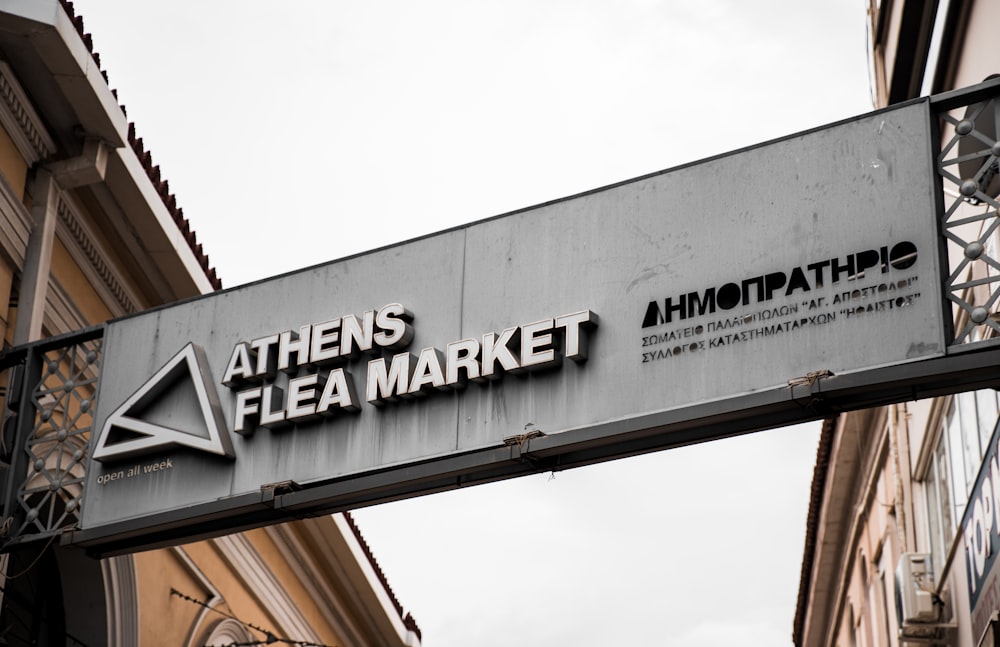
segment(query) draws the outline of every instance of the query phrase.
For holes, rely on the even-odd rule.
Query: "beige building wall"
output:
[[[944,398],[914,401],[874,410],[843,414],[825,424],[815,471],[798,606],[792,634],[796,646],[864,647],[908,645],[943,645],[970,647],[981,644],[984,621],[970,616],[966,549],[960,525],[968,498],[998,418],[998,393],[988,389]],[[871,0],[868,7],[873,97],[877,108],[917,97],[923,92],[938,93],[980,83],[990,74],[1000,73],[1000,58],[995,53],[995,28],[1000,22],[1000,3],[980,0],[929,1]],[[905,581],[909,555],[928,556],[933,572],[917,580],[916,589],[926,609],[915,622],[899,616],[899,599],[915,588],[896,577],[898,570]],[[994,284],[989,283],[965,291],[970,303],[998,308],[990,301]],[[990,220],[969,223],[961,233],[964,240],[975,240]],[[996,273],[981,266],[969,272],[965,279],[983,279]],[[973,215],[991,208],[986,205],[964,204],[961,215]],[[957,308],[952,312],[958,328],[968,322],[968,312]],[[986,326],[979,326],[974,339],[988,339],[996,334]],[[1000,252],[1000,242],[994,233],[988,253]],[[962,249],[950,254],[951,269],[957,268]],[[955,131],[945,123],[941,135],[946,142]]]
[[[176,203],[101,75],[80,19],[61,0],[37,0],[32,6],[0,10],[0,221],[0,335],[6,347],[77,330],[159,304],[208,292],[221,286]],[[5,594],[0,602],[0,636],[62,645],[69,634],[87,644],[134,646],[182,645],[197,646],[279,640],[322,645],[420,645],[420,632],[412,617],[404,613],[351,519],[338,514],[173,547],[97,560],[48,539],[5,548],[0,559]],[[51,100],[52,88],[67,89],[58,106],[34,101],[34,92]],[[89,417],[77,401],[61,413],[88,423]],[[28,483],[41,478],[41,469],[29,464]],[[68,501],[79,495],[78,485],[59,493]],[[51,444],[61,456],[53,422]],[[160,250],[154,259],[142,249]],[[159,196],[150,203],[142,195]]]
[[[1000,73],[1000,59],[995,52],[991,51],[996,39],[995,27],[1000,23],[1000,4],[995,2],[979,1],[962,3],[965,8],[964,27],[960,42],[957,46],[958,55],[949,84],[953,89],[977,84],[990,75]]]

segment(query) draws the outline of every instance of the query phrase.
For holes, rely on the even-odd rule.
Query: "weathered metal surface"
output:
[[[371,475],[482,452],[508,452],[503,441],[536,429],[550,435],[534,444],[569,442],[610,426],[629,433],[663,423],[678,409],[727,401],[760,393],[791,394],[789,380],[808,390],[818,379],[944,355],[946,346],[939,276],[928,104],[917,103],[376,251],[115,322],[107,328],[97,430],[183,347],[192,342],[202,349],[232,445],[232,458],[184,447],[162,447],[90,466],[82,528],[94,538],[102,526],[124,522],[134,529],[168,511],[175,524],[210,507],[223,518],[227,499],[243,505],[266,485],[291,480],[290,491],[355,475]],[[369,355],[336,365],[354,378],[359,411],[236,434],[237,394],[255,385],[231,388],[222,384],[237,345],[349,315],[358,317],[397,302],[412,313],[413,340],[402,349],[374,349],[388,363],[399,354],[434,347],[444,356],[450,343],[472,339],[484,347],[484,336],[532,323],[588,310],[600,317],[589,336],[589,360],[469,384],[458,390],[445,387],[377,406],[365,399]],[[174,405],[130,413],[165,427],[204,437],[191,390],[172,394]],[[256,385],[281,387],[288,396],[290,379],[331,370],[303,366]],[[111,431],[98,451],[130,439],[123,431]],[[535,336],[540,354],[545,348],[545,326]]]

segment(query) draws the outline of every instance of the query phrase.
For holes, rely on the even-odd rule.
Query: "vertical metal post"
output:
[[[928,107],[929,149],[928,153],[932,168],[932,177],[936,179],[932,184],[933,198],[936,215],[935,222],[939,268],[939,284],[943,286],[941,305],[945,348],[951,347],[955,340],[954,317],[953,306],[947,295],[950,270],[947,239],[945,235],[945,204],[942,178],[940,174],[940,161],[942,153],[941,140],[941,119],[929,100]]]
[[[15,417],[14,421],[15,431],[11,453],[9,470],[3,498],[3,527],[7,538],[17,534],[24,522],[24,514],[19,502],[19,493],[20,485],[26,479],[29,467],[26,446],[27,439],[33,431],[35,408],[31,400],[31,394],[41,375],[41,356],[37,349],[33,348],[26,352],[23,362],[12,369],[12,378],[8,397],[14,397]]]

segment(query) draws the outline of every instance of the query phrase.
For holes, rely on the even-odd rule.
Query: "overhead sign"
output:
[[[945,349],[928,107],[918,103],[821,129],[114,322],[107,327],[95,443],[80,537],[99,539],[121,531],[136,535],[211,519],[204,528],[270,504],[312,513],[365,483],[372,501],[462,484],[474,462],[482,480],[503,477],[499,459],[537,470],[567,442],[583,452],[608,443],[617,434],[630,442],[672,431],[696,409],[722,415],[748,398],[790,399],[788,386],[941,356]],[[637,444],[622,447],[620,454],[647,449]],[[677,443],[693,439],[677,431]]]

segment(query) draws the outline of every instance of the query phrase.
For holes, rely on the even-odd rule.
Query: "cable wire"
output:
[[[242,620],[234,615],[224,612],[211,606],[207,603],[182,593],[171,587],[170,594],[219,614],[235,621],[252,630],[265,635],[264,641],[247,642],[234,642],[223,645],[207,645],[203,647],[238,647],[264,645],[280,643],[300,647],[338,647],[336,646],[306,641],[300,641],[276,636],[273,632]]]

